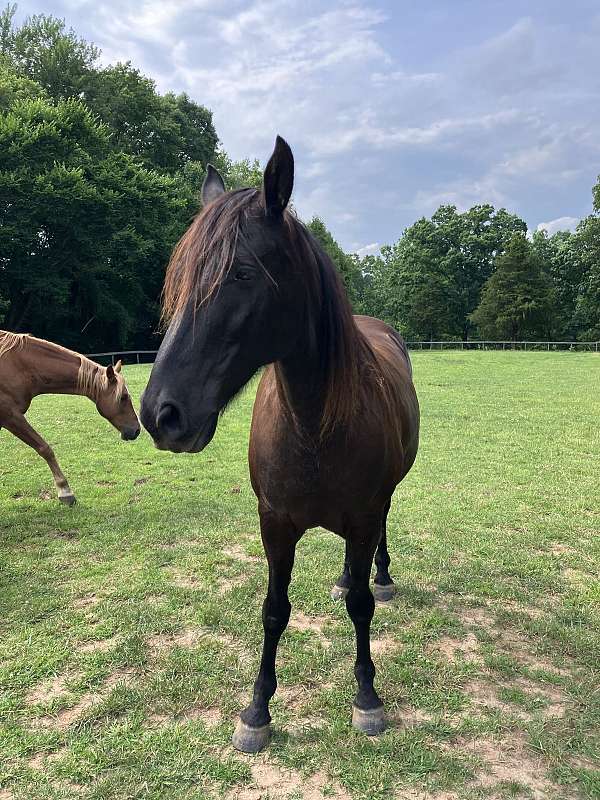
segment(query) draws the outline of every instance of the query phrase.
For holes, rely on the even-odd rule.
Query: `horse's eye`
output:
[[[243,267],[239,267],[235,274],[235,280],[246,281],[253,279],[253,271],[249,268]]]
[[[123,394],[121,398],[121,402],[124,403],[129,399],[129,395],[127,394]]]

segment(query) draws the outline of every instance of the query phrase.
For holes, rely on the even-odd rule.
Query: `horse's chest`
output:
[[[291,516],[300,527],[313,527],[319,525],[338,532],[343,526],[343,517],[354,510],[363,509],[374,503],[382,487],[381,458],[376,458],[374,463],[365,453],[349,445],[321,449],[308,447],[292,438],[283,438],[277,441],[265,441],[258,437],[250,446],[250,467],[253,486],[261,502],[273,510]]]

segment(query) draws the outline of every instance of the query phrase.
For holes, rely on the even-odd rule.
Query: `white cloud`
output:
[[[377,253],[381,248],[381,244],[377,242],[373,242],[375,243],[368,244],[355,250],[356,254],[361,258],[367,255],[372,255]]]
[[[569,216],[563,216],[548,222],[542,222],[537,225],[537,231],[544,230],[551,236],[558,231],[565,231],[567,230],[574,231],[581,218]]]
[[[320,215],[343,246],[361,249],[364,242],[392,242],[420,214],[431,214],[440,203],[453,203],[461,209],[484,202],[507,207],[529,220],[546,219],[556,222],[565,207],[581,217],[590,211],[591,188],[600,172],[600,107],[597,102],[596,55],[599,19],[590,11],[589,0],[572,0],[568,8],[529,6],[529,17],[523,17],[523,3],[506,0],[501,15],[489,13],[485,3],[412,13],[407,5],[387,0],[117,0],[20,0],[20,15],[44,12],[66,17],[67,24],[102,48],[104,61],[128,60],[156,81],[160,91],[184,91],[211,109],[224,149],[234,158],[268,158],[277,132],[291,143],[296,157],[295,204],[303,218]]]

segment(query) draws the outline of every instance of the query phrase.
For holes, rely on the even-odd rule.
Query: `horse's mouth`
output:
[[[155,447],[160,450],[167,450],[176,453],[197,453],[202,451],[211,441],[215,433],[218,421],[218,412],[210,414],[196,435],[184,440],[174,441],[154,440]]]

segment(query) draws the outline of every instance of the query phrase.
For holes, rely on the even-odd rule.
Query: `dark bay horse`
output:
[[[139,436],[140,426],[122,375],[120,362],[114,367],[105,368],[81,355],[51,342],[27,335],[0,331],[0,425],[34,449],[47,463],[52,473],[60,501],[71,506],[75,498],[50,446],[30,425],[25,416],[33,397],[42,394],[74,394],[83,395],[93,400],[99,413],[121,432],[122,438],[131,440]]]
[[[168,268],[164,294],[164,311],[170,323],[142,400],[141,419],[159,448],[180,452],[199,452],[213,439],[220,411],[263,365],[268,365],[261,379],[254,406],[249,451],[250,477],[258,500],[261,534],[269,568],[268,592],[263,608],[264,646],[252,702],[242,713],[232,742],[238,749],[255,753],[269,741],[269,702],[276,689],[275,659],[278,642],[291,616],[288,590],[297,542],[307,529],[321,525],[345,538],[345,564],[334,593],[345,598],[347,611],[355,627],[357,644],[355,674],[359,689],[353,704],[353,725],[370,735],[384,730],[383,705],[373,685],[375,671],[370,652],[370,625],[375,607],[369,581],[374,556],[376,565],[375,591],[380,600],[390,599],[393,590],[386,539],[386,520],[393,491],[412,466],[418,448],[419,410],[406,347],[398,333],[379,320],[354,316],[335,267],[304,225],[286,208],[292,191],[294,166],[291,148],[279,137],[264,174],[263,191],[248,189],[226,192],[221,176],[210,166],[202,189],[203,209],[177,245]]]

